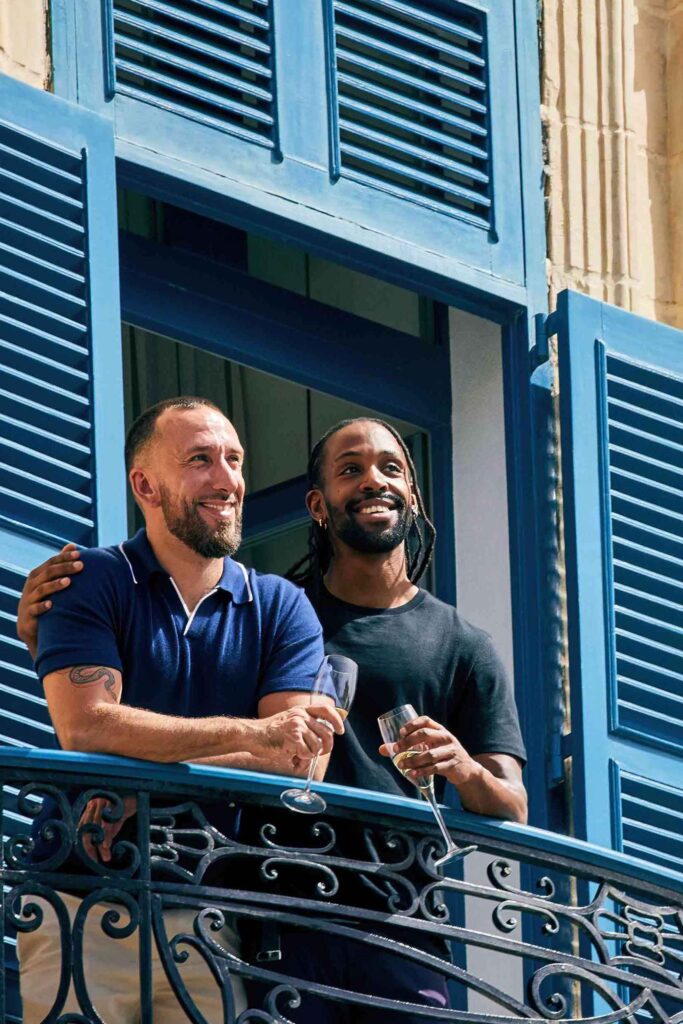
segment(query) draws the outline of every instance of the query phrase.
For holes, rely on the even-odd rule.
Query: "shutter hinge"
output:
[[[546,325],[548,318],[546,314],[542,313],[534,315],[534,344],[530,351],[531,370],[533,370],[549,360],[549,353],[548,334]]]
[[[566,734],[562,734],[554,732],[550,737],[548,763],[548,784],[549,788],[555,788],[563,784],[565,780],[564,764],[564,760],[571,755],[571,733]]]

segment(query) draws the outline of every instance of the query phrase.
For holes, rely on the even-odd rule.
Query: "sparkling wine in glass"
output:
[[[440,866],[463,852],[453,841],[446,827],[442,814],[435,797],[433,777],[429,775],[407,776],[407,772],[411,770],[411,764],[422,751],[418,747],[394,754],[392,760],[395,768],[411,782],[429,802],[446,845],[446,853],[434,861],[434,866]],[[398,742],[401,738],[400,731],[403,726],[419,716],[412,705],[407,704],[394,709],[378,717],[379,728],[384,743],[391,744]]]
[[[353,660],[338,654],[325,656],[316,677],[311,695],[311,706],[320,703],[321,696],[332,697],[337,711],[344,720],[347,716],[355,694],[358,666]],[[312,792],[311,787],[319,755],[315,755],[310,764],[308,774],[304,787],[288,789],[281,794],[280,800],[287,808],[302,813],[320,813],[326,810],[326,802],[320,794]],[[333,728],[326,721],[321,720],[324,725]],[[314,715],[314,707],[310,711]]]

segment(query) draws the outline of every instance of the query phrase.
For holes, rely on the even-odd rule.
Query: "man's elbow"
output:
[[[528,824],[528,800],[526,790],[521,785],[514,793],[516,799],[511,809],[510,820],[520,824]]]
[[[66,751],[86,753],[101,749],[101,744],[98,744],[96,739],[98,732],[96,725],[89,717],[85,719],[80,716],[78,718],[65,720],[55,724],[55,729],[61,748]]]

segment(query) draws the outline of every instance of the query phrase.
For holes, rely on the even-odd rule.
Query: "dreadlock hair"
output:
[[[323,489],[322,467],[327,442],[335,434],[350,425],[361,422],[375,423],[387,430],[397,442],[404,456],[409,470],[411,487],[418,508],[405,537],[406,564],[408,579],[413,583],[418,583],[431,563],[436,537],[436,529],[427,514],[423,497],[418,485],[414,462],[405,442],[396,429],[381,419],[370,417],[356,417],[342,420],[327,430],[314,446],[309,457],[307,472],[309,489]],[[315,602],[332,557],[332,547],[327,530],[322,528],[317,522],[312,521],[309,530],[307,554],[287,571],[286,578],[306,588]]]

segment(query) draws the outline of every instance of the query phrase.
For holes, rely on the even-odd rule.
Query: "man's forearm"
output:
[[[278,751],[273,751],[266,755],[257,755],[247,751],[189,759],[194,763],[198,763],[218,767],[240,769],[258,772],[291,775],[297,777],[305,777],[309,771],[310,761],[299,761],[293,765],[292,758],[283,755]],[[314,776],[315,781],[323,781],[329,757],[319,757]]]
[[[101,703],[90,710],[76,732],[63,743],[68,749],[119,755],[165,762],[187,761],[221,754],[243,752],[250,747],[258,754],[263,748],[263,729],[257,720],[221,717],[189,719],[178,718],[120,704]]]
[[[527,822],[527,799],[523,785],[499,778],[478,762],[472,761],[468,767],[468,773],[464,778],[461,770],[456,770],[447,776],[456,788],[464,809],[474,813],[523,823]]]

